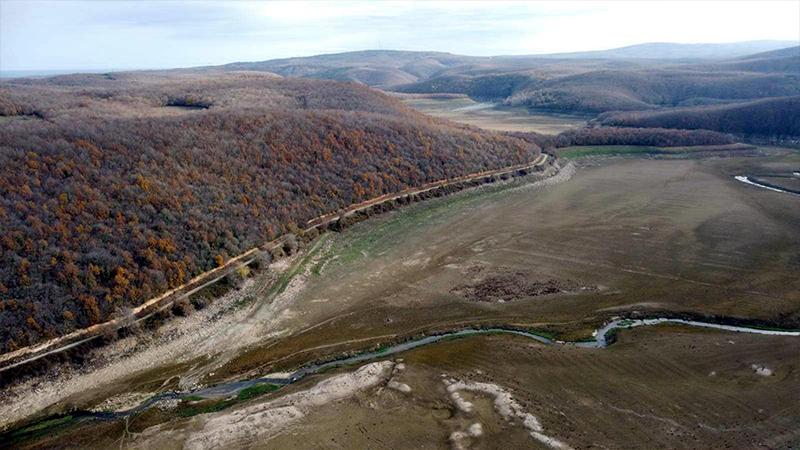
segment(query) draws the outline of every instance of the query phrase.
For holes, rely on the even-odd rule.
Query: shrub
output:
[[[258,250],[252,264],[253,268],[260,270],[267,269],[273,261],[272,254],[268,251],[262,250]]]
[[[181,297],[174,302],[172,307],[172,311],[174,315],[184,317],[189,316],[194,310],[192,302],[186,297]]]

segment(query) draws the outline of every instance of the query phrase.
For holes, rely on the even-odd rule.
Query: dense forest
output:
[[[101,321],[221,263],[240,252],[268,241],[316,216],[371,197],[431,181],[531,161],[539,152],[538,146],[515,138],[448,123],[413,112],[391,97],[354,84],[280,79],[268,75],[230,74],[213,76],[142,73],[68,76],[42,80],[20,80],[0,83],[0,210],[2,266],[0,272],[0,350],[7,351]]]
[[[704,145],[726,145],[736,142],[730,135],[706,130],[678,130],[658,128],[596,127],[571,130],[562,133],[555,138],[557,147],[599,145],[633,145],[667,147],[699,146]]]
[[[573,146],[616,145],[630,145],[668,147],[675,147],[721,145],[733,144],[737,141],[730,135],[707,130],[684,130],[657,128],[596,127],[590,127],[565,131],[558,135],[547,135],[531,132],[513,132],[508,134],[534,144],[546,151],[551,152],[556,149]]]
[[[423,93],[428,94],[451,93],[465,94],[476,99],[486,99],[491,100],[504,99],[512,95],[516,92],[531,85],[540,82],[535,74],[523,72],[515,72],[511,73],[469,75],[457,74],[440,76],[432,79],[393,88],[395,92],[410,93]]]

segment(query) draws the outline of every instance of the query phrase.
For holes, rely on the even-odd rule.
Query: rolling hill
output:
[[[103,320],[250,247],[284,233],[311,217],[378,195],[434,180],[529,161],[538,151],[539,137],[500,135],[423,116],[389,96],[360,84],[413,93],[456,93],[534,109],[599,114],[598,123],[610,127],[561,137],[563,142],[674,145],[731,142],[728,136],[705,132],[672,132],[665,129],[711,130],[751,137],[799,136],[800,73],[796,72],[798,47],[740,57],[687,63],[668,58],[710,51],[704,47],[667,47],[650,44],[589,57],[469,57],[436,52],[368,51],[168,71],[67,75],[43,79],[15,79],[0,83],[0,156],[2,167],[0,218],[4,232],[0,244],[6,263],[0,275],[0,325],[6,350]],[[635,57],[649,51],[663,60]],[[643,133],[633,128],[658,128]]]
[[[287,77],[315,78],[354,82],[403,93],[426,94],[465,94],[475,99],[556,112],[595,114],[617,111],[636,111],[721,104],[776,97],[800,95],[800,48],[790,41],[751,41],[725,44],[695,44],[649,43],[609,50],[563,54],[482,57],[455,55],[449,53],[375,50],[247,63],[196,69],[201,71],[265,71]]]
[[[719,70],[732,70],[754,72],[780,72],[800,74],[800,46],[793,47],[750,55],[732,60],[722,62],[713,67]]]
[[[504,100],[509,105],[560,111],[575,111],[596,113],[619,110],[641,110],[689,105],[723,103],[737,100],[796,95],[800,94],[800,77],[790,74],[772,74],[741,72],[709,72],[690,70],[661,69],[594,71],[541,82],[532,82],[527,86],[518,89]]]
[[[706,44],[647,43],[609,50],[555,54],[477,57],[438,52],[399,51],[393,50],[370,50],[252,62],[240,62],[219,66],[200,68],[228,71],[266,71],[289,77],[316,78],[358,82],[372,86],[386,88],[429,81],[439,77],[465,77],[489,75],[493,73],[536,70],[552,75],[572,74],[589,70],[650,67],[654,64],[674,64],[676,60],[725,60],[765,52],[778,51],[797,44],[790,41],[748,41],[739,43]]]
[[[676,129],[707,129],[753,137],[794,138],[800,136],[800,96],[762,99],[746,102],[702,107],[682,108],[654,111],[643,111],[616,113],[601,116],[599,120],[602,124],[612,126],[643,127],[647,128],[656,127]]]
[[[439,52],[421,52],[378,50],[367,50],[354,52],[272,60],[260,62],[241,62],[214,67],[214,69],[227,71],[231,70],[266,71],[288,77],[313,78],[343,81],[354,81],[371,86],[385,87],[416,82],[422,79],[426,79],[451,67],[480,63],[482,59]]]
[[[772,40],[758,40],[729,43],[694,43],[690,44],[661,42],[646,43],[606,50],[553,54],[545,56],[551,57],[583,59],[588,58],[611,59],[660,59],[664,60],[677,59],[725,59],[741,57],[756,53],[773,51],[786,48],[798,44],[792,41]]]
[[[214,76],[142,73],[64,76],[40,80],[17,80],[0,84],[0,223],[4,231],[0,241],[3,262],[0,280],[0,350],[6,351],[102,321],[240,253],[290,230],[314,217],[372,197],[427,182],[528,161],[538,154],[539,148],[522,140],[425,117],[385,94],[361,86],[323,81],[282,79],[266,74],[232,73]]]

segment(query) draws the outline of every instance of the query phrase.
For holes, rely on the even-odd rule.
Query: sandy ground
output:
[[[199,378],[225,362],[240,349],[258,342],[274,330],[273,326],[279,321],[280,313],[288,314],[288,308],[305,282],[307,273],[294,278],[285,291],[266,304],[254,302],[243,308],[235,306],[248,298],[262,298],[278,271],[285,270],[300,255],[275,262],[268,273],[247,281],[241,289],[232,291],[211,303],[208,307],[189,316],[172,320],[146,339],[127,338],[98,350],[91,365],[75,371],[63,370],[44,378],[35,378],[4,390],[0,397],[0,429],[10,424],[64,401],[77,404],[88,401],[94,396],[103,396],[104,391],[126,390],[125,380],[152,369],[182,364],[201,358],[192,368],[181,373],[178,387],[182,389],[197,387]]]
[[[473,410],[473,404],[463,399],[460,394],[461,391],[468,391],[480,393],[492,397],[495,411],[506,421],[518,421],[530,434],[533,438],[553,449],[564,450],[571,449],[570,446],[553,437],[546,435],[538,418],[524,409],[507,390],[493,383],[479,382],[466,382],[446,377],[444,381],[451,399],[458,410],[469,415]],[[467,436],[476,437],[482,435],[482,427],[475,427],[481,430],[480,434],[474,430],[468,431]],[[458,448],[466,448],[463,442],[465,436],[457,435]]]
[[[353,372],[336,375],[322,381],[309,389],[287,395],[274,400],[224,412],[197,417],[186,428],[190,430],[182,447],[188,449],[240,448],[254,442],[264,443],[272,437],[282,432],[321,406],[342,400],[387,381],[393,372],[394,363],[390,361],[383,361],[364,365]],[[165,448],[165,444],[171,446],[160,440],[165,430],[160,427],[155,427],[139,435],[131,446],[135,448]],[[169,438],[174,443],[174,437]]]
[[[468,449],[549,448],[794,448],[800,439],[795,426],[800,410],[792,400],[800,391],[797,369],[799,360],[791,337],[743,335],[719,331],[690,329],[672,326],[621,331],[617,346],[602,350],[546,346],[513,336],[485,336],[444,342],[404,353],[404,371],[395,370],[374,386],[294,414],[277,408],[295,406],[272,398],[247,408],[255,415],[262,411],[274,411],[269,420],[287,416],[291,424],[268,432],[270,437],[226,442],[230,448],[447,448]],[[174,423],[171,434],[188,440],[212,423],[196,419],[202,425]],[[388,388],[393,381],[413,388],[407,393]],[[751,365],[773,369],[773,376],[759,375]],[[326,384],[318,383],[300,391],[302,396]],[[339,375],[324,375],[335,381]]]
[[[152,392],[128,392],[107,399],[93,408],[92,411],[100,412],[104,411],[113,412],[125,411],[134,408],[149,398],[156,394]]]

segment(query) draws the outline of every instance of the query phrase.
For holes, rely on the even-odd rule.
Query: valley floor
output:
[[[531,111],[523,107],[512,107],[490,102],[478,102],[465,96],[444,97],[428,96],[421,94],[396,94],[409,106],[429,115],[490,130],[518,132],[534,132],[551,135],[556,135],[567,130],[584,126],[590,117],[576,115]]]
[[[321,238],[304,253],[221,298],[195,316],[165,326],[146,343],[131,337],[99,352],[97,371],[67,373],[9,388],[2,393],[0,421],[4,427],[25,418],[76,410],[99,409],[170,390],[181,390],[293,370],[305,364],[382,346],[414,336],[472,326],[513,326],[564,340],[581,340],[613,316],[678,314],[735,320],[762,326],[800,328],[800,208],[795,197],[750,186],[733,178],[742,173],[790,172],[800,166],[800,154],[786,153],[760,158],[687,159],[581,158],[557,179],[533,184],[522,181],[486,187],[406,207]],[[797,337],[761,336],[669,326],[620,331],[618,342],[605,350],[543,345],[515,336],[478,336],[444,342],[392,356],[386,362],[325,372],[215,413],[185,415],[186,401],[161,404],[126,420],[74,422],[25,442],[33,448],[68,437],[89,446],[129,445],[153,448],[219,445],[244,446],[248,435],[266,448],[307,447],[460,447],[493,448],[514,446],[629,447],[791,447],[800,444],[796,429],[800,412],[790,399],[799,397]],[[334,400],[318,403],[303,393],[310,389]],[[518,406],[509,413],[495,402],[511,397]],[[294,274],[279,292],[272,288],[281,274]],[[472,383],[487,383],[496,387],[476,389]],[[230,427],[230,443],[220,437]],[[457,398],[474,404],[470,411]],[[242,426],[242,420],[263,426]]]

